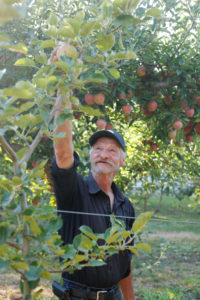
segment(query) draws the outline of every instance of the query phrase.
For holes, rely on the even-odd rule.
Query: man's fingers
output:
[[[53,63],[57,61],[58,61],[57,53],[58,47],[55,47],[51,54],[50,58],[50,62]]]

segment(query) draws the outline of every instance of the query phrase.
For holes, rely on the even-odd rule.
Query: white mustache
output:
[[[94,162],[95,164],[99,162],[106,163],[107,163],[114,167],[114,164],[111,160],[107,159],[106,160],[102,159],[95,159]]]

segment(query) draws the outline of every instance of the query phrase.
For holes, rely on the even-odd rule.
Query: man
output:
[[[55,158],[51,166],[51,173],[53,178],[54,186],[58,209],[65,211],[69,210],[73,211],[100,214],[98,216],[62,213],[63,226],[60,231],[64,244],[69,244],[79,232],[79,227],[82,225],[90,226],[95,233],[101,233],[105,232],[107,228],[111,226],[110,218],[100,215],[111,214],[129,216],[134,217],[134,210],[128,199],[124,197],[113,181],[116,174],[119,169],[125,162],[125,145],[123,137],[114,130],[104,130],[94,133],[89,140],[91,147],[90,155],[91,173],[87,178],[83,178],[77,171],[77,167],[79,163],[79,155],[74,151],[72,135],[72,120],[66,120],[65,123],[56,127],[56,133],[63,132],[67,134],[62,138],[54,142]],[[81,270],[76,270],[73,274],[63,273],[63,287],[71,289],[70,299],[75,300],[81,299],[118,300],[122,300],[121,291],[125,300],[135,300],[132,284],[131,263],[131,254],[127,251],[123,251],[118,254],[113,255],[107,259],[107,265],[99,267],[86,267]],[[56,119],[61,111],[66,107],[70,110],[71,106],[69,101],[65,99],[60,106],[55,118]],[[131,228],[133,222],[132,219],[126,219],[127,229]]]

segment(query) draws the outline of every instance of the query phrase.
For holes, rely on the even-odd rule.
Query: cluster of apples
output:
[[[127,93],[128,94],[122,93],[124,92],[119,93],[118,97],[120,100],[124,100],[124,101],[128,102],[128,100],[132,98],[133,94],[133,93],[130,88],[129,90],[128,88]],[[132,106],[128,103],[124,104],[123,104],[121,108],[124,115],[127,116],[131,114],[132,110]]]
[[[102,93],[94,94],[88,93],[84,95],[84,100],[87,105],[93,105],[95,104],[100,105],[104,105],[105,99],[105,95]],[[103,129],[111,129],[113,128],[112,124],[107,123],[104,119],[98,119],[96,123],[98,129],[102,130]]]
[[[91,105],[95,104],[99,105],[103,105],[105,101],[105,95],[102,93],[94,94],[96,95],[89,93],[87,93],[84,97],[84,99],[86,103],[86,104]]]

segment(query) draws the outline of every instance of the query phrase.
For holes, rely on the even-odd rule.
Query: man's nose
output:
[[[108,156],[108,151],[104,149],[103,149],[100,154],[101,158],[106,159]]]

